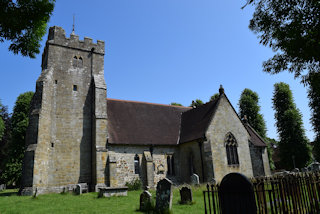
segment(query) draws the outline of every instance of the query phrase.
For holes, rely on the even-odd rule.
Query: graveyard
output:
[[[67,213],[111,213],[115,214],[120,213],[144,213],[139,211],[139,201],[140,195],[143,191],[142,190],[128,191],[127,196],[119,196],[98,198],[98,193],[91,192],[78,195],[72,193],[58,194],[48,194],[40,195],[35,198],[28,196],[17,196],[18,190],[14,189],[15,190],[5,190],[0,192],[0,206],[1,214],[6,213],[26,213],[30,214],[43,213],[58,213],[62,214]],[[183,213],[203,213],[204,209],[203,196],[203,190],[205,190],[205,185],[199,186],[192,186],[193,203],[181,204],[180,199],[180,194],[179,192],[182,186],[173,187],[172,208],[172,213],[176,214]],[[156,199],[156,190],[148,190],[152,195],[154,206]]]

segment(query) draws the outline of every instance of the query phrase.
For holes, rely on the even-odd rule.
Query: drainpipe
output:
[[[204,178],[204,166],[202,153],[202,149],[203,141],[205,140],[201,139],[202,140],[198,141],[198,143],[200,154],[201,162],[202,176],[202,181],[203,183],[205,179]]]
[[[94,96],[95,94],[94,89],[93,70],[93,53],[95,49],[93,47],[90,52],[91,64],[90,66],[91,82],[92,83],[90,87],[91,87],[92,92],[91,93],[91,106],[90,110],[91,118],[91,142],[92,140],[91,149],[91,191],[94,191],[96,183],[96,152],[95,137],[93,131],[94,131],[93,127],[95,123],[94,116],[93,108],[95,107],[95,100]]]

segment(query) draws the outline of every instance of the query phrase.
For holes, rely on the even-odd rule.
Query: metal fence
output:
[[[257,209],[257,213],[266,214],[266,213],[277,214],[279,213],[310,214],[320,213],[320,173],[294,173],[296,174],[281,175],[269,177],[257,178],[251,179]],[[221,193],[219,185],[211,185],[207,184],[207,189],[203,191],[204,201],[205,213],[216,214],[222,213],[221,200]],[[235,203],[231,202],[227,202],[227,206],[234,206]],[[242,214],[244,210],[239,210]]]

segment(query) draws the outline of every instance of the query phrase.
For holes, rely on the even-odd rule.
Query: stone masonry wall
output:
[[[115,174],[109,175],[111,180],[110,182],[115,186],[125,186],[126,182],[130,182],[136,179],[140,179],[144,185],[146,181],[146,172],[143,159],[143,151],[150,151],[150,146],[142,146],[120,145],[108,145],[108,154],[113,157],[111,158],[116,160],[116,169],[112,170]],[[152,155],[154,167],[154,186],[156,186],[157,182],[166,177],[174,180],[174,178],[167,175],[168,168],[167,163],[167,155],[171,155],[176,153],[176,147],[164,146],[158,146],[153,148],[153,155]],[[136,154],[139,156],[140,168],[140,174],[135,174],[134,165],[134,158]],[[175,172],[179,167],[178,157],[175,160]],[[165,171],[160,171],[163,169]]]
[[[93,75],[103,76],[103,70],[104,42],[98,40],[97,44],[92,43],[92,39],[86,38],[82,41],[79,41],[79,37],[71,34],[70,38],[66,38],[64,30],[59,27],[51,27],[49,31],[48,40],[43,54],[42,67],[43,70],[40,77],[37,82],[36,97],[40,97],[31,111],[31,115],[39,115],[30,121],[30,127],[38,127],[37,133],[33,133],[30,129],[26,135],[34,135],[26,140],[29,148],[35,148],[33,176],[33,188],[38,188],[39,193],[44,192],[59,191],[65,186],[84,182],[90,184],[96,182],[91,179],[93,174],[91,161],[92,155],[92,134],[93,128],[92,124],[94,111],[93,106],[94,97],[93,84]],[[30,165],[30,160],[26,160],[25,166]],[[37,146],[29,146],[35,144]]]
[[[249,143],[248,145],[249,135],[245,128],[230,104],[224,94],[222,94],[219,101],[215,114],[207,130],[206,135],[207,139],[211,142],[212,157],[213,161],[214,174],[215,178],[218,182],[227,174],[231,172],[239,172],[249,177],[253,176],[251,160],[250,156]],[[231,132],[237,140],[238,145],[237,149],[239,158],[239,166],[229,166],[227,160],[225,142],[225,137],[228,132]]]

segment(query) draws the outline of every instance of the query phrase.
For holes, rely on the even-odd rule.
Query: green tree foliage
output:
[[[1,115],[1,114],[3,110],[2,111],[3,106],[1,102],[1,99],[0,101],[0,141],[1,141],[4,134],[5,128],[5,124],[3,119]]]
[[[3,128],[2,136],[0,139],[0,175],[3,168],[3,163],[7,156],[7,146],[10,136],[11,131],[10,122],[10,115],[8,112],[7,106],[5,106],[0,103],[0,119],[3,123],[4,127]],[[0,182],[1,184],[1,180]]]
[[[263,63],[264,71],[269,73],[274,74],[287,70],[295,75],[295,77],[302,77],[302,82],[310,87],[308,92],[309,102],[309,106],[311,107],[312,115],[311,121],[316,135],[314,152],[317,158],[320,159],[320,139],[319,126],[317,115],[320,115],[320,110],[318,106],[320,93],[318,87],[320,83],[318,78],[314,77],[320,75],[320,24],[319,20],[320,14],[320,1],[310,0],[280,1],[282,0],[248,0],[248,4],[255,5],[255,10],[253,17],[250,21],[249,27],[253,32],[257,33],[261,43],[272,48],[276,53],[273,57]]]
[[[267,144],[267,148],[269,159],[269,164],[271,169],[275,169],[274,164],[272,158],[272,151],[271,144],[266,136],[266,126],[265,121],[262,114],[260,113],[259,98],[258,94],[255,92],[247,88],[242,91],[239,101],[238,106],[239,104],[239,115],[242,120],[243,120],[245,115],[247,116],[248,123],[250,124],[265,141]]]
[[[239,115],[242,120],[246,114],[248,121],[248,122],[257,132],[261,137],[266,138],[266,128],[265,121],[262,114],[260,113],[259,98],[258,94],[255,92],[247,88],[242,91],[239,101],[238,106],[239,104]]]
[[[40,44],[41,38],[45,35],[46,31],[46,27],[54,8],[54,4],[55,0],[18,0],[14,1],[10,0],[0,0],[0,42],[7,40],[12,41],[8,49],[16,54],[20,53],[24,56],[28,56],[35,59],[35,55],[39,53]]]
[[[31,100],[33,96],[34,92],[27,92],[18,96],[14,107],[13,114],[11,120],[11,138],[8,147],[8,156],[6,160],[4,169],[1,175],[1,180],[5,182],[9,186],[14,184],[19,185],[20,180],[21,176],[22,166],[22,161],[24,156],[25,148],[25,138],[29,120],[28,116],[29,114]]]
[[[296,167],[301,168],[305,166],[310,160],[311,155],[310,150],[303,126],[302,120],[302,116],[299,110],[297,109],[293,99],[293,96],[288,84],[281,82],[274,85],[273,103],[273,107],[275,111],[275,116],[277,129],[280,139],[279,146],[281,163],[284,168],[289,169],[294,168],[294,162]]]
[[[216,93],[210,97],[210,101],[212,101],[218,98],[219,98],[219,93]]]
[[[190,107],[191,107],[195,108],[200,106],[204,104],[202,100],[198,99],[194,100],[192,100],[192,104],[191,102]]]
[[[178,106],[184,106],[182,104],[174,102],[173,102],[169,105]]]
[[[310,86],[308,91],[309,105],[311,109],[312,115],[310,119],[313,126],[313,130],[315,131],[316,136],[314,141],[314,145],[313,152],[316,160],[320,161],[320,73],[315,73],[310,75],[308,80],[309,82],[309,86]]]
[[[277,53],[271,58],[263,63],[264,71],[273,74],[286,70],[294,74],[295,78],[301,76],[308,79],[308,75],[303,75],[304,70],[309,72],[309,73],[320,72],[320,24],[319,20],[320,12],[320,1],[310,0],[280,1],[282,0],[251,0],[248,2],[255,6],[255,10],[253,17],[250,21],[249,27],[253,32],[258,34],[260,41],[263,45],[271,47]]]

